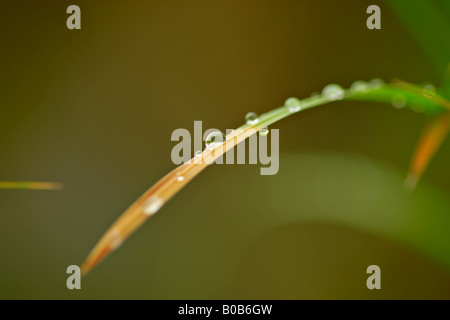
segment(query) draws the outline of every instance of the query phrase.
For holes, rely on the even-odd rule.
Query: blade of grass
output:
[[[411,189],[413,189],[422,175],[428,164],[440,146],[447,135],[450,127],[450,111],[441,116],[431,119],[424,129],[413,156],[408,175],[405,181],[405,186]]]
[[[257,123],[251,125],[246,124],[227,135],[225,141],[212,149],[205,149],[202,154],[193,158],[187,163],[181,165],[173,170],[161,179],[132,204],[106,232],[91,252],[81,267],[83,274],[86,274],[111,252],[119,247],[123,242],[127,238],[151,216],[155,213],[180,190],[213,161],[240,142],[262,129],[271,125],[284,118],[303,110],[326,104],[341,99],[339,98],[331,98],[327,95],[323,94],[300,100],[293,98],[289,99],[290,103],[298,104],[296,109],[284,106],[274,109],[260,116]],[[351,100],[384,102],[390,104],[393,98],[401,94],[406,100],[406,107],[421,105],[420,112],[432,115],[441,113],[445,110],[442,104],[407,88],[402,88],[392,85],[384,85],[377,81],[368,84],[360,82],[358,86],[353,86],[348,90],[340,89],[339,96],[343,99]]]
[[[436,94],[436,92],[432,92],[425,90],[422,88],[414,84],[409,83],[402,80],[396,79],[394,79],[393,82],[394,85],[400,88],[404,88],[404,89],[417,94],[438,104],[447,109],[450,110],[450,101],[447,100],[443,97]]]
[[[14,189],[35,190],[62,190],[63,188],[63,184],[59,183],[49,182],[12,182],[6,181],[4,182],[0,182],[0,189]]]

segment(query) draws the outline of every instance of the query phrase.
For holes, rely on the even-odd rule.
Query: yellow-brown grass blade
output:
[[[190,181],[196,176],[212,162],[239,143],[260,130],[264,126],[248,126],[240,130],[235,130],[226,137],[226,141],[212,149],[205,149],[201,155],[195,156],[188,162],[177,167],[161,179],[149,189],[124,212],[113,225],[109,228],[90,253],[81,268],[83,274],[87,273],[101,261],[111,252],[119,247],[126,238],[127,238],[151,216],[153,215],[168,201]]]
[[[14,189],[35,190],[62,190],[63,188],[63,184],[59,183],[51,182],[23,182],[3,181],[5,182],[0,181],[0,189]]]
[[[412,159],[408,175],[405,181],[405,185],[409,188],[413,189],[416,185],[430,161],[442,143],[448,132],[450,127],[450,112],[448,112],[437,118],[431,119],[423,130]]]

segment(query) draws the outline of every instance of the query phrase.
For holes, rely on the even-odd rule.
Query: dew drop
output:
[[[260,129],[259,134],[262,136],[267,136],[269,132],[269,129],[267,127],[263,127],[265,128]]]
[[[322,91],[322,95],[331,101],[343,99],[345,94],[344,89],[340,86],[336,84],[328,84]]]
[[[392,105],[396,108],[400,109],[406,106],[407,101],[406,97],[402,94],[395,94],[392,99]]]
[[[206,147],[211,150],[222,144],[226,139],[225,135],[222,132],[218,131],[213,131],[215,132],[211,132],[207,137],[205,143],[206,143]]]
[[[429,84],[425,86],[424,85],[423,91],[424,95],[428,97],[431,97],[435,95],[436,93],[436,89],[433,85]]]
[[[299,99],[292,97],[293,98],[288,98],[285,103],[285,107],[287,108],[289,112],[293,113],[294,112],[300,111],[302,107],[301,108],[301,103]]]
[[[250,112],[245,115],[245,120],[247,124],[251,125],[255,124],[259,122],[258,116],[257,114],[253,112]]]
[[[110,247],[113,251],[114,250],[121,246],[123,242],[123,239],[120,234],[117,230],[114,230],[110,237]]]
[[[199,150],[195,152],[195,156],[198,157],[200,157],[202,155],[202,151]]]
[[[184,180],[186,178],[182,175],[180,174],[182,173],[177,173],[177,178],[176,176],[177,181],[181,181],[180,182]]]
[[[375,78],[371,80],[370,80],[368,84],[369,84],[369,86],[373,88],[377,88],[381,87],[385,84],[383,80],[379,78]]]
[[[157,196],[152,196],[145,202],[144,206],[144,210],[143,208],[145,214],[150,216],[156,213],[162,207],[164,203],[162,199]]]
[[[368,83],[364,81],[359,80],[354,82],[353,82],[350,88],[350,91],[353,93],[361,93],[367,91],[368,87]]]

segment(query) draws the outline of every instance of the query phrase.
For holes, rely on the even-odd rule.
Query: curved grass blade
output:
[[[391,104],[393,98],[400,95],[406,99],[406,107],[420,106],[420,112],[431,115],[442,113],[445,109],[440,103],[406,88],[402,88],[392,85],[386,85],[378,80],[367,83],[360,81],[354,83],[350,89],[345,90],[335,84],[333,94],[326,94],[328,86],[324,89],[323,94],[300,100],[293,98],[288,99],[285,105],[270,111],[260,116],[257,123],[251,125],[245,124],[227,135],[224,142],[212,149],[205,149],[200,156],[196,156],[186,163],[181,165],[173,170],[156,183],[128,208],[106,232],[88,256],[82,266],[82,273],[86,274],[112,251],[116,249],[138,228],[151,216],[158,212],[160,208],[188,183],[212,162],[237,144],[260,130],[302,110],[304,110],[339,100],[377,101]]]
[[[34,190],[62,190],[63,188],[63,184],[59,183],[51,182],[15,182],[3,181],[5,182],[0,182],[0,189],[13,189]]]
[[[408,175],[405,181],[405,186],[411,189],[415,188],[418,181],[422,175],[430,161],[440,146],[447,135],[450,128],[450,111],[441,116],[430,120],[424,129],[413,156]]]
[[[396,87],[402,88],[423,97],[423,98],[428,99],[435,102],[435,103],[440,105],[444,108],[448,110],[450,110],[450,101],[436,93],[435,89],[432,89],[422,88],[414,84],[409,83],[402,80],[396,79],[393,80],[393,85],[398,86]]]

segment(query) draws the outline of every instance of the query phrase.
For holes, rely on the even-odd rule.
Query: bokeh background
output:
[[[280,170],[276,176],[260,176],[259,165],[214,165],[207,169],[114,253],[82,281],[82,291],[66,289],[66,266],[80,264],[106,229],[145,190],[175,166],[169,156],[175,143],[170,140],[172,131],[180,127],[193,131],[193,120],[203,120],[203,128],[231,129],[243,124],[246,112],[262,113],[280,105],[290,96],[307,97],[332,82],[348,87],[355,80],[400,78],[415,83],[430,81],[437,85],[442,81],[415,40],[386,3],[372,0],[318,1],[271,0],[189,1],[37,1],[1,0],[0,5],[0,181],[55,181],[65,183],[61,192],[0,190],[0,299],[343,299],[450,298],[450,264],[429,251],[429,229],[436,228],[433,244],[443,243],[434,250],[446,250],[450,210],[450,141],[446,140],[413,194],[401,187],[417,139],[426,119],[423,115],[377,103],[340,102],[299,113],[272,126],[280,130]],[[382,30],[366,29],[366,7],[378,3],[382,13]],[[82,30],[66,29],[66,8],[73,3],[81,6]],[[366,268],[373,263],[381,267],[381,290],[366,289]]]

